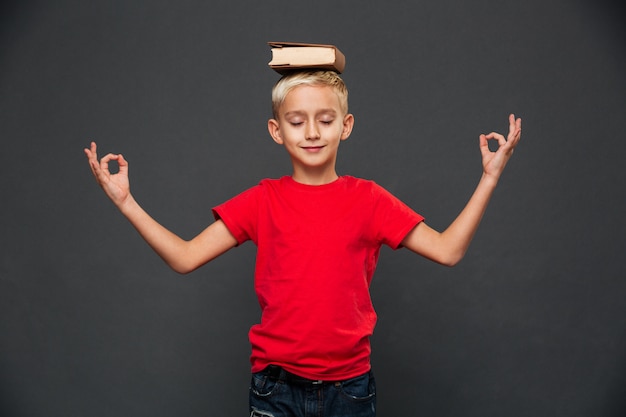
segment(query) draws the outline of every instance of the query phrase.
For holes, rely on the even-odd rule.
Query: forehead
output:
[[[331,109],[340,112],[341,106],[339,97],[333,87],[324,85],[301,85],[295,87],[288,92],[280,108],[281,113],[293,111],[317,111],[323,109]]]

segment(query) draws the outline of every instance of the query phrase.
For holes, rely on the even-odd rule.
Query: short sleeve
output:
[[[420,223],[424,220],[424,217],[417,213],[403,202],[379,185],[374,184],[373,189],[375,205],[374,210],[373,221],[376,233],[377,239],[395,250],[401,247],[401,243],[408,233]]]
[[[257,241],[257,235],[258,211],[260,196],[262,190],[262,186],[258,185],[247,190],[227,201],[211,209],[216,220],[221,219],[229,230],[237,240],[238,244],[241,244],[248,240]]]

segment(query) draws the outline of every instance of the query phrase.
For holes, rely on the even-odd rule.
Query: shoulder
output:
[[[343,176],[347,188],[359,192],[366,192],[370,193],[374,195],[384,194],[388,194],[387,190],[373,180],[360,178],[351,176]]]
[[[277,179],[271,179],[267,178],[259,181],[258,183],[247,188],[233,196],[221,205],[231,206],[235,204],[251,204],[260,200],[267,194],[269,190],[277,187],[277,183],[281,180]]]
[[[289,176],[282,176],[284,177],[276,178],[267,178],[260,180],[256,187],[257,188],[279,188],[283,187],[289,182],[290,178]]]
[[[280,188],[284,178],[275,179],[271,178],[266,178],[261,180],[256,184],[242,191],[241,191],[239,195],[252,194],[257,194],[265,192],[269,189],[273,189]]]
[[[342,178],[347,187],[354,188],[364,188],[377,186],[377,184],[372,180],[345,175],[340,178]]]

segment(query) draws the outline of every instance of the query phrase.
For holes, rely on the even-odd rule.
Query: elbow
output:
[[[187,275],[195,270],[195,269],[188,268],[172,267],[171,266],[172,270],[173,270],[180,275]]]
[[[437,251],[427,252],[413,251],[416,253],[434,262],[443,266],[449,267],[453,267],[457,265],[463,258],[466,252],[462,251]]]
[[[451,268],[457,265],[460,261],[460,259],[458,260],[448,260],[440,262],[439,263],[444,266],[447,267]]]
[[[188,265],[169,265],[172,270],[181,275],[187,275],[196,270],[200,266]]]
[[[198,269],[199,265],[195,265],[190,263],[180,262],[182,261],[174,262],[170,262],[166,261],[166,264],[175,272],[181,275],[186,275]]]
[[[450,254],[437,260],[438,263],[442,265],[450,268],[455,266],[459,264],[462,259],[464,258],[465,253],[464,251],[462,252]]]
[[[204,263],[196,256],[191,252],[188,247],[171,254],[162,257],[166,264],[175,272],[181,275],[186,275],[194,271],[200,267]]]

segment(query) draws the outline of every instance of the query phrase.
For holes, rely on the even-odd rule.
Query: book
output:
[[[314,69],[331,70],[339,73],[343,72],[345,65],[345,56],[336,46],[332,45],[287,42],[268,42],[272,52],[272,60],[267,64],[278,73],[283,74],[293,70]]]

